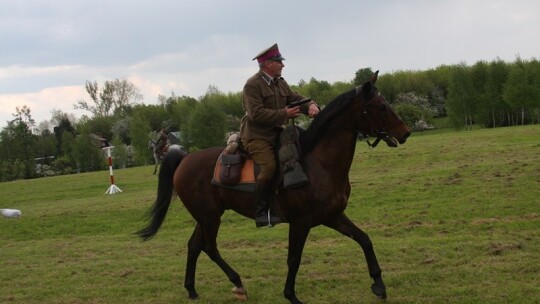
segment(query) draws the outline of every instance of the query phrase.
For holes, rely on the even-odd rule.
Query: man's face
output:
[[[268,60],[267,62],[267,66],[268,74],[273,77],[280,77],[282,73],[282,70],[284,66],[283,62],[281,61]]]

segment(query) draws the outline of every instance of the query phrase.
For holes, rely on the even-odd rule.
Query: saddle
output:
[[[238,134],[232,134],[227,141],[227,146],[217,159],[211,184],[225,188],[237,190],[245,192],[255,192],[255,185],[256,167],[254,161],[249,157],[248,153],[241,148]]]
[[[241,148],[239,135],[235,133],[228,138],[227,146],[217,159],[212,180],[212,184],[226,188],[249,192],[255,192],[255,179],[257,167],[246,151]],[[280,132],[280,144],[276,155],[281,165],[278,168],[276,184],[282,184],[285,189],[291,189],[301,187],[305,185],[309,182],[299,162],[298,129],[293,125],[289,125]]]
[[[166,144],[159,148],[160,153],[162,156],[166,154],[167,153],[169,148],[169,144]]]

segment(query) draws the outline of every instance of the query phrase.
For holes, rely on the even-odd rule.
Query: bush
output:
[[[404,123],[411,127],[413,127],[418,124],[421,120],[423,124],[428,125],[432,127],[433,124],[432,119],[432,114],[427,110],[423,109],[418,106],[406,103],[400,103],[394,106],[395,113],[400,116]]]
[[[51,167],[52,165],[52,170],[58,175],[70,174],[75,173],[75,171],[72,166],[72,164],[68,157],[64,156],[56,159],[52,162]]]
[[[422,119],[417,121],[416,121],[412,127],[412,130],[415,131],[423,131],[432,129],[436,128],[433,125],[429,124]]]
[[[1,161],[0,164],[0,175],[1,181],[11,181],[24,178],[25,164],[19,160],[17,159],[14,161]]]
[[[37,164],[35,170],[36,176],[39,177],[43,177],[52,176],[56,175],[56,173],[52,168],[52,167],[47,164]]]

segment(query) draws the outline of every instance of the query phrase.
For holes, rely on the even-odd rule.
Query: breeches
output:
[[[251,140],[247,141],[242,139],[242,143],[244,147],[248,152],[254,161],[259,167],[260,171],[256,178],[258,181],[265,182],[270,182],[274,176],[276,169],[276,161],[275,157],[274,146],[264,140],[256,139]]]

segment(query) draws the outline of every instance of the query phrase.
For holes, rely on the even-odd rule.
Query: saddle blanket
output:
[[[232,185],[227,185],[220,183],[219,178],[222,168],[220,164],[220,159],[219,157],[216,163],[213,176],[211,183],[214,185],[225,188],[235,190],[246,192],[255,192],[255,167],[254,163],[252,159],[246,159],[243,163],[241,171],[240,181],[236,184]]]

